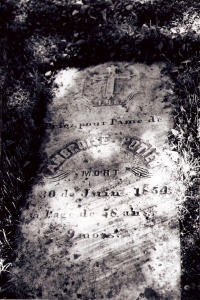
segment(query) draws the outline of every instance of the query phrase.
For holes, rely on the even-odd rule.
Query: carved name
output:
[[[102,136],[100,137],[94,137],[90,139],[81,140],[77,140],[70,143],[65,146],[65,147],[58,151],[50,157],[50,163],[47,167],[48,171],[52,174],[56,173],[63,163],[70,158],[81,151],[86,150],[92,147],[96,147],[102,145],[108,145],[110,138],[109,136]],[[127,137],[122,140],[122,145],[127,143],[128,147],[127,150],[131,151],[133,154],[141,156],[148,165],[152,167],[156,164],[159,157],[159,153],[157,151],[153,146],[137,137]]]
[[[65,161],[73,156],[77,153],[83,150],[89,149],[89,148],[102,145],[106,145],[108,142],[108,136],[102,136],[100,137],[95,137],[88,139],[90,138],[83,140],[78,140],[74,141],[67,145],[56,153],[57,154],[53,154],[50,159],[51,163],[47,168],[53,175]]]

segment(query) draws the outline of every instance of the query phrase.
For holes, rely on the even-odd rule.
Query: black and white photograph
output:
[[[200,6],[199,0],[40,0],[0,0],[0,69],[1,179],[0,214],[0,299],[89,300],[111,299],[116,300],[200,300],[200,225],[199,216],[200,182]]]

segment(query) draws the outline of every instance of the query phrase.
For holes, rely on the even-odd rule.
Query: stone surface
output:
[[[16,261],[11,272],[16,274],[13,284],[19,295],[24,295],[28,298],[57,299],[134,299],[180,299],[180,251],[178,211],[184,189],[177,175],[178,154],[171,151],[168,142],[168,133],[173,128],[172,107],[169,99],[173,94],[173,86],[168,77],[162,72],[164,64],[151,65],[124,63],[109,63],[82,70],[70,69],[61,71],[55,79],[54,99],[49,105],[45,121],[46,129],[45,139],[41,149],[44,159],[37,179],[23,209],[19,229],[20,238]]]

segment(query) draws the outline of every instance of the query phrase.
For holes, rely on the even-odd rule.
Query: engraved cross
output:
[[[103,98],[111,99],[114,95],[115,89],[115,85],[116,79],[120,78],[123,79],[127,79],[127,80],[131,78],[131,77],[130,73],[121,74],[121,75],[116,74],[117,67],[113,66],[109,67],[108,68],[108,74],[102,75],[96,78],[96,80],[98,80],[107,79],[105,88],[103,92]]]

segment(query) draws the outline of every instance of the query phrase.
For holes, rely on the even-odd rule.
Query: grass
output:
[[[200,75],[200,62],[194,60],[193,63],[190,62],[184,66],[181,66],[181,70],[175,80],[176,84],[176,93],[178,97],[178,101],[174,119],[176,134],[171,141],[175,150],[178,151],[183,159],[189,167],[183,174],[183,181],[187,189],[184,204],[180,209],[181,244],[182,256],[182,299],[186,300],[193,299],[198,299],[199,290],[199,270],[198,268],[200,260],[199,218],[199,198],[200,192],[199,188],[200,184],[199,174],[200,168],[200,160],[199,156],[200,150],[200,146],[198,133],[199,129],[200,95],[199,83]]]

